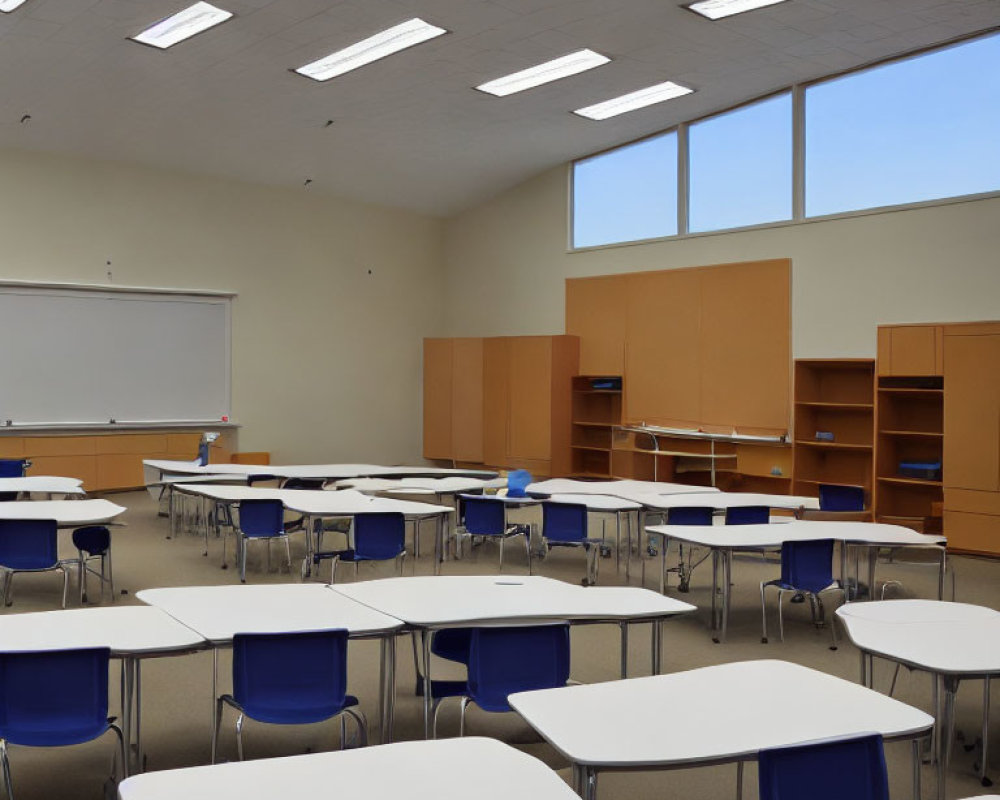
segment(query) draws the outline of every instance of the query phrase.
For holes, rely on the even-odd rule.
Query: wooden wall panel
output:
[[[996,369],[1000,362],[1000,335],[946,335],[944,340],[945,375],[943,469],[944,484],[949,487],[994,492],[1000,491],[1000,372]]]
[[[96,465],[97,485],[102,489],[121,489],[142,486],[144,481],[142,461],[145,455],[130,453],[119,453],[115,454],[104,454],[96,459]]]
[[[423,430],[424,435],[423,452],[424,457],[430,459],[452,459],[451,421],[452,371],[452,339],[424,339]]]
[[[887,364],[881,363],[883,346],[880,350],[879,374],[886,376],[932,376],[941,375],[943,371],[943,356],[942,327],[938,325],[901,325],[887,327],[889,359]]]
[[[483,339],[483,384],[484,388],[483,411],[483,460],[486,465],[504,465],[507,459],[508,416],[508,363],[509,359],[508,348],[509,339],[505,337]]]
[[[697,427],[701,420],[700,375],[701,370],[699,346],[701,318],[700,302],[701,296],[700,274],[695,269],[628,274],[626,358],[623,419],[628,422],[670,426]]]
[[[468,462],[483,462],[483,340],[479,338],[459,338],[452,340],[451,411],[451,450],[453,459]]]
[[[20,459],[24,457],[24,441],[22,437],[0,437],[0,458]]]
[[[32,465],[28,471],[28,475],[46,475],[76,478],[82,480],[84,489],[90,491],[102,488],[98,480],[97,467],[97,457],[92,455],[59,455],[31,457]],[[140,480],[137,486],[141,486],[144,482]]]
[[[121,434],[115,435],[94,437],[95,452],[99,455],[104,454],[143,454],[151,452],[164,452],[167,448],[167,434]],[[144,454],[142,458],[149,458]]]
[[[552,338],[545,336],[532,337],[526,336],[509,338],[508,379],[509,429],[507,435],[507,454],[510,458],[521,459],[547,460],[551,458],[551,420],[552,388],[551,384]]]
[[[622,376],[625,366],[625,345],[628,314],[628,275],[614,275],[566,280],[566,334],[579,336],[579,374],[597,376]]]
[[[572,433],[572,377],[580,372],[579,359],[580,342],[577,336],[552,336],[550,437],[551,441],[551,461],[549,475],[564,475],[572,472],[572,462],[570,445]]]
[[[201,434],[197,433],[168,433],[166,437],[167,441],[167,453],[169,453],[171,458],[177,458],[194,459],[197,455],[198,448],[201,438]]]
[[[1000,517],[989,515],[948,510],[944,510],[944,530],[948,538],[948,549],[996,555],[1000,550]]]
[[[787,430],[790,416],[791,327],[790,306],[790,262],[786,260],[720,266],[699,270],[701,281],[701,336],[700,341],[701,411],[699,419],[706,430],[729,433],[735,428],[748,433],[757,430],[782,433]]]
[[[95,455],[96,451],[96,436],[60,436],[40,437],[25,437],[24,444],[25,456],[34,461],[41,457],[54,456]],[[61,473],[50,473],[37,473],[38,474],[63,475]]]

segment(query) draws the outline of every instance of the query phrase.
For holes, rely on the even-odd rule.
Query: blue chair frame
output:
[[[806,797],[810,800],[840,800],[845,797],[854,800],[886,800],[890,798],[882,735],[873,733],[854,737],[843,737],[791,746],[761,750],[758,756],[759,800],[799,800]]]
[[[585,504],[542,502],[543,519],[541,534],[544,549],[546,553],[554,547],[583,547],[587,558],[586,574],[583,580],[583,585],[596,585],[598,580],[599,560],[603,539],[588,538],[588,510]]]
[[[58,528],[56,520],[0,520],[0,575],[3,581],[3,598],[5,606],[11,606],[13,602],[13,576],[20,572],[40,572],[61,570],[63,574],[62,608],[66,606],[69,571],[67,564],[58,558]]]
[[[213,740],[212,763],[217,761],[218,742],[224,708],[227,704],[237,711],[236,734],[238,757],[242,762],[244,755],[242,732],[245,718],[272,724],[304,724],[320,722],[341,716],[341,749],[346,746],[346,714],[356,722],[361,747],[367,743],[367,723],[355,697],[346,693],[348,631],[343,628],[289,633],[237,633],[233,639],[232,678],[233,692],[217,697]]]
[[[809,598],[816,618],[816,605],[821,611],[817,618],[822,619],[822,603],[820,595],[828,591],[839,591],[846,602],[846,594],[841,582],[833,577],[832,569],[834,542],[831,538],[805,541],[785,541],[781,550],[781,575],[779,579],[761,582],[760,586],[762,619],[762,643],[768,642],[765,588],[772,586],[778,588],[778,614],[780,639],[784,642],[782,599],[785,593],[801,594]],[[836,627],[832,618],[829,624],[832,639],[831,650],[837,649]]]
[[[8,799],[13,800],[12,780],[8,756],[8,744],[44,747],[65,746],[90,741],[113,729],[118,738],[118,762],[125,777],[128,769],[123,733],[108,714],[109,647],[64,650],[25,652],[0,652],[0,759]]]
[[[835,512],[860,512],[866,510],[865,491],[863,487],[854,485],[820,484],[818,489],[820,510]]]

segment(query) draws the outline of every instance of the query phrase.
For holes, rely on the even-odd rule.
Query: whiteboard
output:
[[[123,291],[25,285],[0,285],[0,313],[5,341],[0,350],[0,426],[147,423],[194,423],[217,422],[230,414],[230,296],[199,295],[150,290]]]

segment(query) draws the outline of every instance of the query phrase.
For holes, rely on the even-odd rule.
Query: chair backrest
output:
[[[239,525],[241,533],[249,537],[269,537],[281,535],[283,531],[284,506],[279,500],[255,499],[257,500],[242,500],[239,505]]]
[[[725,525],[769,524],[770,520],[770,507],[766,506],[734,506],[726,509],[725,516]]]
[[[109,551],[111,540],[110,529],[105,526],[87,526],[73,530],[72,539],[74,545],[77,549],[90,555],[100,555]]]
[[[781,553],[781,581],[785,584],[804,591],[817,592],[827,588],[833,583],[832,563],[834,543],[832,539],[807,541],[787,541],[783,543]]]
[[[546,541],[561,542],[581,542],[587,538],[587,507],[582,504],[571,504],[543,502],[542,507],[543,515],[542,536]]]
[[[466,531],[470,534],[479,535],[500,535],[506,530],[506,517],[503,501],[494,498],[484,497],[462,497],[462,504]]]
[[[710,507],[691,507],[686,506],[670,508],[667,512],[667,517],[666,524],[671,525],[712,525],[713,521],[714,509]]]
[[[820,511],[865,511],[865,491],[863,487],[853,485],[819,484],[819,497]]]
[[[233,638],[233,697],[250,717],[261,722],[292,724],[318,722],[332,717],[344,708],[346,699],[347,650],[348,631],[341,629],[288,633],[238,633]]]
[[[522,469],[512,470],[508,475],[507,486],[507,496],[512,497],[526,497],[526,487],[533,482],[533,477],[529,471]]]
[[[566,684],[570,670],[569,626],[564,624],[538,626],[474,628],[471,636],[468,670],[468,689],[470,698],[483,709],[489,711],[510,711],[507,696],[516,692],[558,687]]]
[[[374,512],[354,515],[354,549],[357,557],[372,560],[388,560],[398,557],[405,549],[405,519],[403,514],[398,512]]]
[[[0,478],[15,477],[24,477],[28,462],[23,459],[0,459]]]
[[[284,479],[284,481],[281,485],[281,489],[294,490],[322,490],[326,480],[325,478],[293,478]]]
[[[108,669],[110,653],[109,648],[95,648],[38,652],[0,653],[0,737],[12,743],[33,746],[61,746],[81,743],[95,738],[108,729]]]
[[[759,751],[758,760],[759,800],[799,800],[804,797],[813,800],[890,800],[882,737],[878,734],[867,734],[861,736]]]
[[[0,520],[0,566],[16,570],[41,570],[54,568],[58,562],[57,547],[57,524],[55,520]]]
[[[431,640],[431,652],[438,657],[457,662],[467,664],[469,659],[469,651],[471,642],[472,628],[446,628],[435,631]]]

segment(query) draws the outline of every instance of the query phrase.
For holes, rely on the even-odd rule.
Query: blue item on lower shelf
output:
[[[941,480],[942,470],[942,465],[941,461],[936,461],[932,462],[900,462],[898,469],[899,475],[903,477],[927,480]]]

